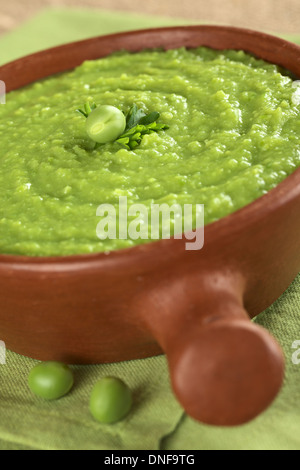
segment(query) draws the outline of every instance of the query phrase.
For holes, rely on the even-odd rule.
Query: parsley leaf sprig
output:
[[[91,114],[92,111],[97,108],[97,105],[95,103],[91,103],[91,105],[88,101],[84,106],[84,109],[77,109],[76,111],[81,114],[86,118],[88,118],[89,114]]]
[[[152,112],[147,114],[135,104],[134,104],[125,115],[126,119],[126,125],[125,132],[115,141],[124,147],[129,150],[133,150],[140,145],[144,136],[153,133],[168,129],[169,126],[162,124],[158,124],[157,121],[160,117],[160,113],[156,112]]]

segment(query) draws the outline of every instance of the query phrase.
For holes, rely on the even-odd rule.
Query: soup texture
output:
[[[73,71],[49,78],[8,94],[5,105],[0,106],[0,253],[36,256],[55,256],[109,251],[132,246],[149,240],[115,239],[98,240],[96,229],[100,219],[95,213],[100,204],[113,204],[118,212],[119,198],[126,195],[128,206],[137,202],[150,208],[151,204],[205,204],[205,224],[213,222],[235,211],[256,199],[274,187],[300,166],[300,104],[298,84],[276,66],[257,59],[241,51],[216,51],[201,47],[190,50],[183,48],[169,51],[147,50],[133,54],[124,51],[96,61],[87,61]],[[85,119],[75,111],[88,101],[116,107],[125,112],[134,104],[148,112],[160,112],[159,122],[168,126],[166,130],[144,136],[140,145],[133,150],[122,148],[116,141],[96,147],[86,132]]]

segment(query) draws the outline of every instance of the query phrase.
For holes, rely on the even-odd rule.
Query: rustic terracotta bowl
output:
[[[164,240],[112,253],[55,258],[35,258],[0,255],[0,336],[10,349],[22,354],[43,360],[57,359],[70,363],[95,363],[120,361],[159,354],[163,351],[167,354],[174,391],[185,410],[193,417],[203,422],[221,425],[234,425],[246,422],[266,408],[280,389],[284,373],[283,357],[280,348],[268,332],[250,322],[250,318],[261,312],[283,293],[300,270],[300,170],[297,170],[275,189],[241,210],[205,227],[205,247],[200,251],[185,251],[185,240]],[[243,49],[273,63],[279,64],[300,76],[300,48],[283,40],[261,33],[229,27],[194,26],[149,30],[101,37],[56,48],[21,59],[0,68],[0,78],[6,82],[8,91],[55,73],[71,69],[86,60],[102,57],[120,49],[132,51],[155,47],[174,48],[182,46],[193,47],[203,45],[218,49]]]

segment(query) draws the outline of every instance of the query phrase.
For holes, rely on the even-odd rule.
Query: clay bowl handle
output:
[[[218,274],[208,275],[201,279],[194,276],[183,284],[174,282],[171,289],[166,286],[152,293],[148,318],[148,325],[166,354],[168,359],[172,385],[179,402],[190,416],[201,422],[213,425],[230,426],[243,424],[257,416],[273,401],[282,384],[284,373],[284,361],[281,349],[273,337],[264,329],[251,322],[249,316],[243,306],[243,298],[244,283],[242,277],[226,273],[223,277]]]

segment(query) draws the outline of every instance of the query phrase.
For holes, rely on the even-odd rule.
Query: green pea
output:
[[[90,411],[93,417],[98,421],[102,423],[112,424],[123,419],[127,415],[131,408],[132,404],[132,393],[128,386],[120,379],[112,377],[106,377],[97,382],[92,391],[90,399]]]
[[[118,108],[108,105],[98,107],[91,112],[88,117],[86,121],[86,129],[89,136],[92,140],[98,143],[102,144],[114,141],[123,133],[126,127],[126,119],[124,114]]]
[[[74,383],[73,373],[67,365],[57,362],[45,362],[38,365],[31,370],[28,379],[29,386],[32,392],[36,395],[47,400],[55,400],[60,398],[67,394],[71,389]]]

